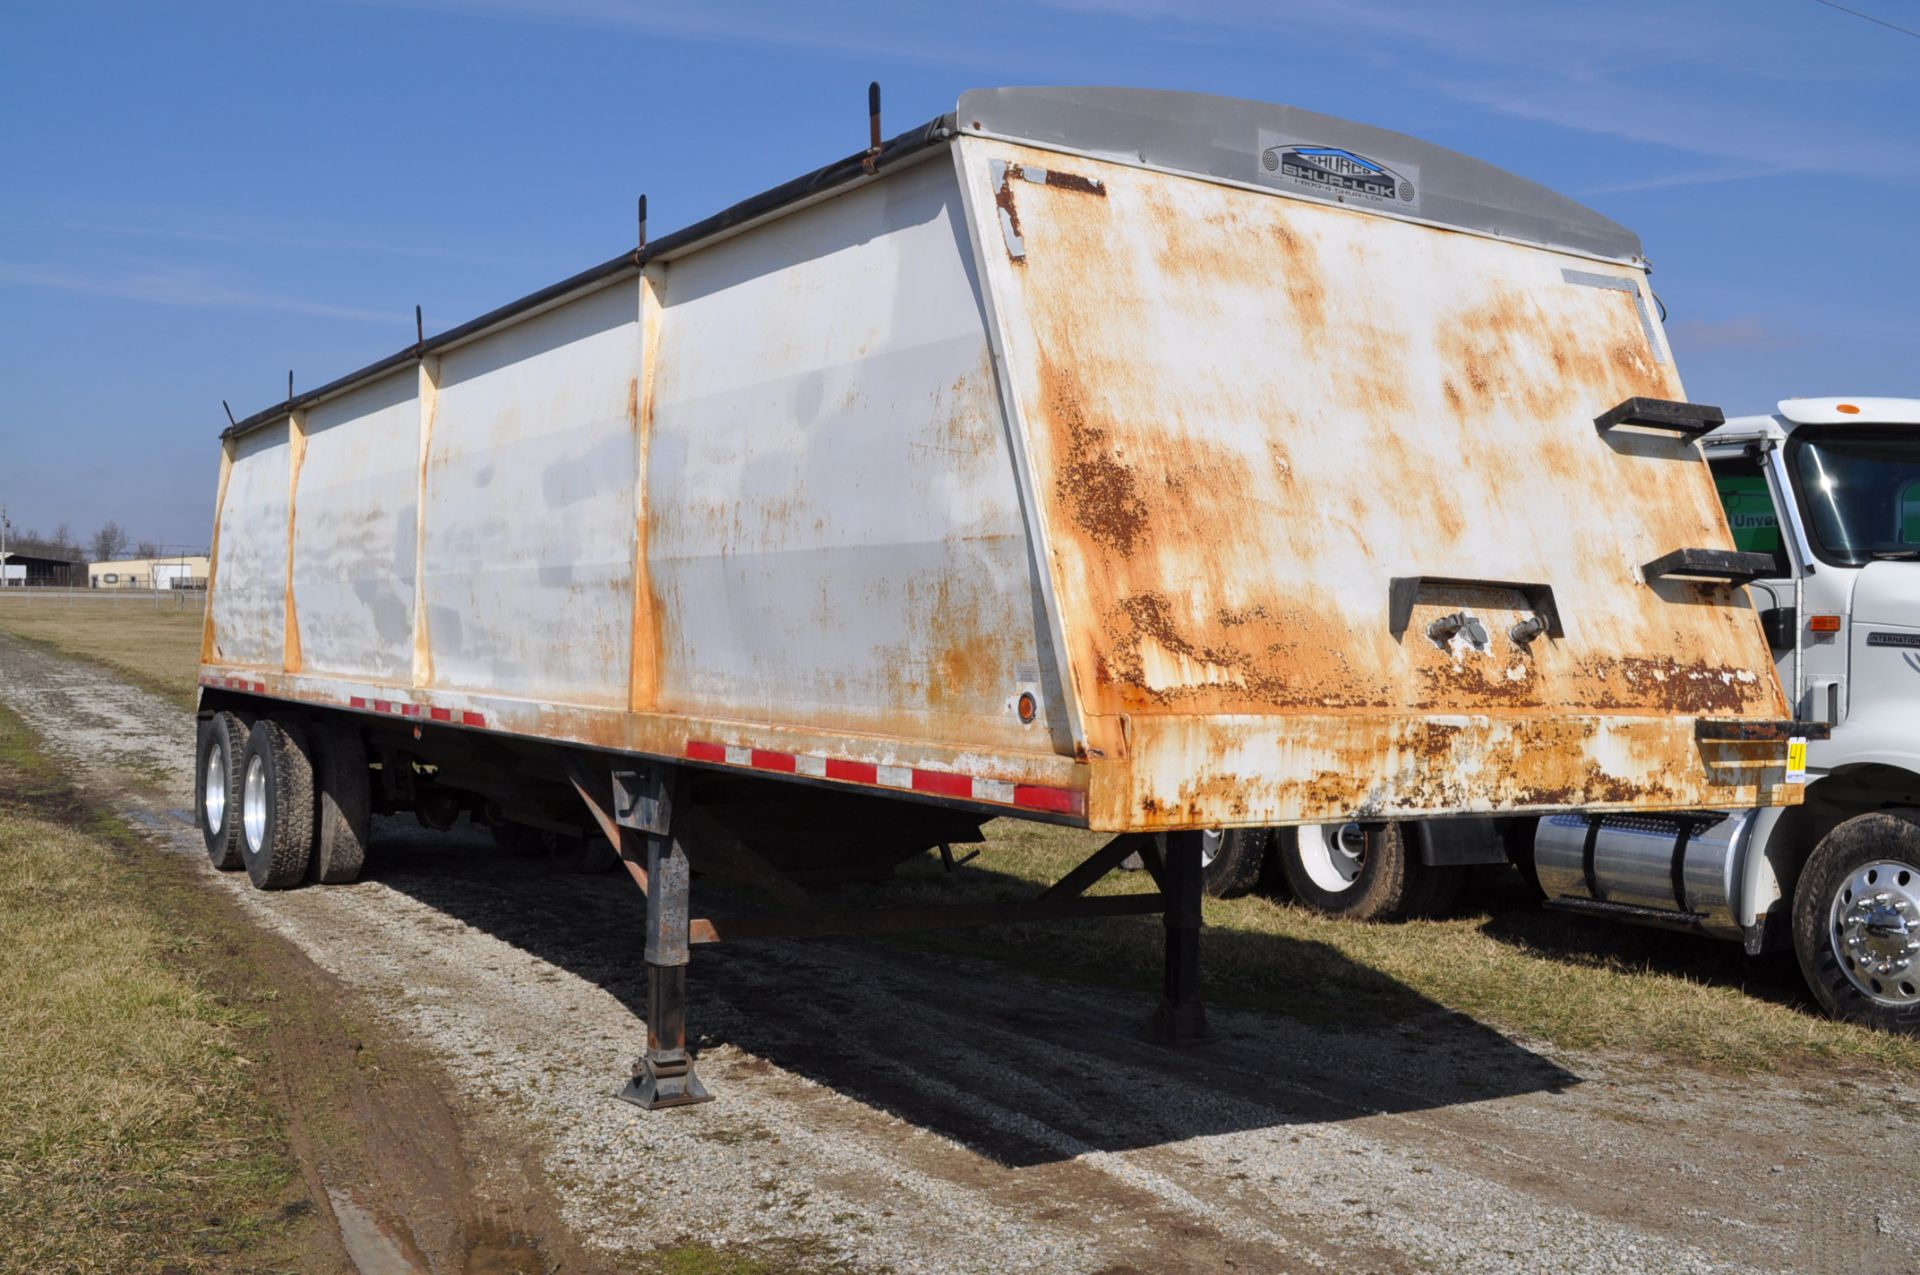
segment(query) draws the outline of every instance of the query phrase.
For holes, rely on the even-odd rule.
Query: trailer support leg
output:
[[[1199,957],[1199,934],[1202,918],[1202,836],[1198,831],[1167,834],[1160,873],[1164,895],[1165,955],[1163,997],[1148,1026],[1147,1037],[1157,1043],[1172,1046],[1205,1039],[1209,1034],[1200,994]]]
[[[647,892],[645,958],[648,982],[645,1050],[636,1061],[632,1078],[618,1096],[648,1110],[705,1102],[711,1097],[696,1077],[686,1043],[687,968],[690,958],[690,868],[678,836],[650,833],[645,836]],[[674,805],[666,777],[660,775],[662,814]],[[669,815],[668,826],[679,826],[681,819]]]

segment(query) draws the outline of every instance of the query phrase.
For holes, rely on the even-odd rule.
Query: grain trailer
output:
[[[1160,912],[1169,934],[1163,1038],[1202,1032],[1196,957],[1201,830],[1490,812],[1754,806],[1786,802],[1784,704],[1721,506],[1691,440],[1720,414],[1685,401],[1631,232],[1535,184],[1415,139],[1286,107],[1182,93],[1048,88],[970,91],[951,113],[883,142],[874,99],[870,147],[664,238],[647,238],[608,262],[252,416],[225,431],[201,674],[200,805],[210,855],[267,887],[354,878],[372,807],[605,843],[647,892],[648,1043],[627,1096],[651,1106],[701,1098],[683,1044],[689,946],[741,937]],[[1002,815],[1115,833],[1081,868],[1027,903],[847,913],[814,887],[883,875],[908,857],[969,840]],[[692,871],[752,884],[778,906],[744,918],[692,914]],[[1138,852],[1154,888],[1090,898],[1087,886]]]

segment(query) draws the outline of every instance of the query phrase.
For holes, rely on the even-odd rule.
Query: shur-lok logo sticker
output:
[[[1262,133],[1258,175],[1267,183],[1307,192],[1337,201],[1413,211],[1420,206],[1418,171],[1407,165],[1390,166],[1356,152],[1338,147],[1285,140]]]

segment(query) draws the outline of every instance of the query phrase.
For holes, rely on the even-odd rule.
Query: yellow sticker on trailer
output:
[[[1808,740],[1804,737],[1791,737],[1788,742],[1785,782],[1795,784],[1804,784],[1806,780],[1806,768]]]

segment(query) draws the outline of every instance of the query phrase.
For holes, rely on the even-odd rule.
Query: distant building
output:
[[[77,584],[84,570],[82,564],[64,559],[8,551],[0,555],[0,587],[43,587]]]
[[[89,586],[98,589],[206,589],[210,570],[210,558],[206,555],[175,555],[156,558],[127,559],[91,563],[87,569]]]

